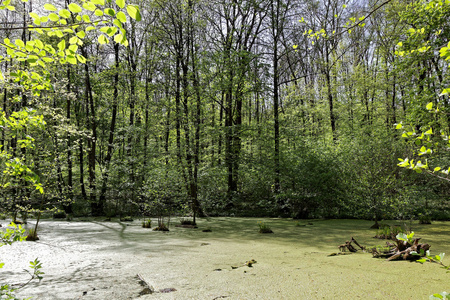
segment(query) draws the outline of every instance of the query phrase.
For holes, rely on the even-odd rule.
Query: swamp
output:
[[[198,219],[198,229],[170,226],[170,232],[157,232],[142,227],[139,222],[101,221],[61,221],[41,220],[40,241],[18,243],[0,248],[0,257],[6,263],[1,276],[7,276],[11,283],[19,283],[25,279],[28,262],[38,257],[44,266],[45,275],[43,281],[31,283],[16,295],[23,297],[32,296],[36,299],[253,299],[326,299],[330,298],[365,299],[428,299],[429,295],[448,289],[448,273],[437,264],[428,262],[390,261],[372,257],[371,253],[358,252],[347,255],[328,256],[332,253],[339,252],[337,246],[350,237],[357,239],[359,244],[369,247],[384,244],[385,240],[375,239],[376,230],[369,228],[374,222],[359,220],[311,220],[303,221],[273,218],[221,218]],[[408,223],[416,234],[431,245],[432,253],[450,253],[450,222],[435,222],[430,225],[421,225],[416,222]],[[272,228],[274,234],[262,234],[258,232],[258,222],[263,222]],[[144,279],[154,292],[146,294],[138,276]],[[405,225],[396,221],[385,221],[391,225]],[[245,263],[251,260],[257,261],[250,266]],[[208,228],[212,232],[202,232]]]
[[[450,0],[81,0],[0,0],[0,299],[232,299],[450,299],[450,270],[445,253],[450,254]]]

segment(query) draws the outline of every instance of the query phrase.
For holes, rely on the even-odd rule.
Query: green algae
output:
[[[44,265],[45,278],[40,284],[32,285],[21,291],[20,296],[34,296],[39,299],[68,299],[82,298],[87,299],[211,299],[222,297],[229,299],[427,299],[430,294],[449,290],[450,275],[436,264],[401,261],[388,261],[372,258],[372,254],[359,251],[355,254],[329,257],[329,253],[338,252],[337,246],[354,237],[361,245],[369,247],[385,242],[374,238],[376,231],[370,228],[373,222],[360,220],[317,220],[297,221],[285,219],[251,218],[211,218],[198,220],[198,230],[171,226],[170,232],[158,232],[119,222],[69,222],[43,221],[40,234],[42,243],[29,243],[17,244],[11,260],[13,267],[7,271],[16,282],[18,277],[14,270],[22,270],[13,264],[39,257]],[[407,226],[412,228],[421,241],[430,244],[432,254],[450,253],[450,222],[435,222],[429,226],[407,222]],[[157,290],[172,288],[176,290],[170,293],[158,293],[140,296],[141,287],[136,279],[138,273]],[[258,222],[265,222],[275,234],[265,235],[259,233]],[[390,225],[405,225],[397,221],[383,221]],[[2,260],[12,252],[1,252]],[[257,261],[250,267],[244,264],[252,260]],[[212,232],[202,232],[206,227]]]

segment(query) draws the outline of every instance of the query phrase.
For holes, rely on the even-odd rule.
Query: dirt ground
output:
[[[171,226],[170,232],[157,232],[140,227],[141,222],[63,221],[44,220],[40,223],[39,242],[26,242],[0,247],[0,260],[6,264],[0,271],[0,281],[16,284],[26,281],[29,261],[39,258],[43,265],[44,279],[40,282],[34,282],[18,292],[16,296],[37,299],[105,299],[110,300],[133,299],[354,299],[427,299],[433,293],[445,291],[450,292],[450,274],[435,264],[423,264],[400,261],[390,262],[373,258],[367,253],[327,257],[330,253],[338,251],[337,246],[353,237],[361,244],[368,246],[385,243],[374,238],[375,231],[369,229],[371,222],[356,220],[334,220],[296,221],[283,219],[223,218],[200,219],[198,229],[188,229]],[[435,222],[431,225],[408,224],[424,242],[431,244],[431,254],[450,253],[450,222]],[[257,221],[263,221],[273,229],[274,234],[259,234]],[[147,295],[138,278],[138,273],[156,292]],[[257,260],[250,268],[244,264],[251,259]],[[5,226],[8,221],[0,221]],[[202,229],[212,229],[203,233]],[[35,222],[30,220],[28,226]]]

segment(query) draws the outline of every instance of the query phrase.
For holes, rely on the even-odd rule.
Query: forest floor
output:
[[[33,282],[16,295],[36,299],[106,299],[111,300],[134,299],[356,299],[428,299],[429,295],[445,291],[450,292],[450,275],[436,264],[401,261],[388,262],[383,259],[374,259],[370,253],[357,253],[350,255],[327,256],[338,251],[337,246],[354,237],[361,245],[369,246],[385,244],[384,240],[374,239],[375,231],[368,228],[374,223],[369,221],[355,220],[301,220],[250,218],[212,218],[198,220],[199,229],[180,228],[171,225],[170,232],[157,232],[140,227],[141,222],[107,222],[91,220],[61,221],[45,220],[40,222],[39,241],[16,243],[11,246],[0,247],[0,260],[6,264],[0,272],[0,282],[19,283],[28,280],[26,271],[30,261],[39,258],[43,266],[44,278],[40,283]],[[422,237],[421,242],[431,244],[431,254],[450,253],[450,222],[435,222],[431,225],[408,224],[418,237]],[[138,278],[138,273],[156,292],[152,294],[139,295],[144,289]],[[274,234],[259,234],[258,221],[263,221],[272,228]],[[251,259],[257,260],[250,268],[244,264]],[[399,221],[384,221],[391,226]],[[7,220],[0,220],[3,226],[7,225]],[[32,226],[35,220],[29,220],[28,226]],[[212,232],[201,232],[209,228]]]

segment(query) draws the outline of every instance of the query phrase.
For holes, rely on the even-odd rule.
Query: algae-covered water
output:
[[[30,261],[39,258],[43,265],[44,278],[40,283],[34,282],[16,294],[21,297],[31,296],[35,299],[106,299],[111,300],[134,299],[348,299],[427,299],[433,293],[445,291],[450,292],[450,275],[436,264],[399,261],[390,262],[373,258],[371,254],[361,253],[328,257],[329,253],[338,252],[337,246],[354,237],[361,245],[369,246],[385,243],[373,237],[376,231],[369,229],[373,222],[357,220],[330,220],[296,221],[285,219],[226,218],[199,219],[199,229],[171,227],[169,232],[156,232],[141,227],[140,222],[62,221],[40,221],[39,242],[26,242],[0,247],[0,260],[6,264],[0,271],[0,282],[20,283],[28,279],[25,271]],[[434,222],[431,226],[407,223],[422,241],[431,244],[431,254],[448,253],[447,261],[450,265],[450,222]],[[258,221],[266,222],[275,234],[258,234]],[[152,294],[140,294],[144,288],[137,277],[138,273],[156,292]],[[250,268],[244,264],[251,259],[257,260]],[[201,232],[209,228],[212,232]],[[34,224],[32,219],[27,226]]]

